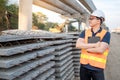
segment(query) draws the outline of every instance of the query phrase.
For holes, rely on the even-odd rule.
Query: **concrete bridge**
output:
[[[32,4],[42,7],[55,12],[61,14],[61,15],[66,17],[73,18],[77,19],[79,23],[79,28],[77,29],[80,29],[80,26],[81,22],[87,23],[86,21],[89,15],[89,13],[93,12],[96,8],[93,3],[92,0],[19,0],[19,30],[31,30],[32,24]]]

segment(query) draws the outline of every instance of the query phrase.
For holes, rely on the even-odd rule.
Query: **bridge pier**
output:
[[[17,29],[22,30],[31,30],[32,26],[32,4],[33,0],[19,0],[19,28]]]

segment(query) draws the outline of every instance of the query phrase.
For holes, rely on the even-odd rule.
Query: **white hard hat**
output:
[[[99,10],[96,10],[90,15],[95,16],[100,18],[104,18],[105,20],[105,15],[103,11]]]

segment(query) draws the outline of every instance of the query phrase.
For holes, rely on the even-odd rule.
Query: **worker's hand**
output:
[[[100,42],[95,43],[95,47],[98,48],[96,47],[100,47],[100,43],[102,42],[98,41]]]

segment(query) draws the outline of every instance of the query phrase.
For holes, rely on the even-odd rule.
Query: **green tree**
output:
[[[32,18],[33,22],[32,20],[33,26],[35,26],[39,29],[40,29],[44,30],[45,24],[41,22],[43,22],[44,21],[40,21],[39,17],[40,19],[40,15],[38,15],[34,13],[32,14],[33,16],[33,20]],[[42,15],[41,14],[41,16],[42,16]]]
[[[46,15],[42,14],[44,13],[38,12],[37,13],[33,13],[33,25],[36,25],[38,23],[45,23],[46,22],[48,18],[47,19]]]
[[[4,17],[6,9],[6,8],[8,1],[9,0],[0,0],[0,31],[4,29],[4,19],[5,21]]]
[[[39,22],[38,21],[38,17],[34,12],[32,15],[32,22],[33,26],[39,26],[38,24]]]
[[[68,31],[76,31],[75,25],[74,27],[71,23],[70,23],[68,27]]]
[[[11,29],[18,28],[18,5],[14,4],[9,4],[8,6],[8,0],[0,0],[0,14],[1,12],[0,17],[0,31],[3,30],[7,29]]]
[[[38,28],[39,29],[46,30],[45,27],[45,22],[47,22],[48,17],[47,19],[46,15],[45,15],[40,12],[36,12],[38,13],[33,13],[33,22],[32,20],[33,26],[37,26]]]
[[[0,0],[0,17],[1,19],[3,15],[4,17],[4,15],[8,1],[9,0]]]
[[[18,27],[18,5],[14,4],[12,4],[7,6],[6,7],[6,13],[7,11],[6,17],[8,18],[9,24],[9,28],[12,29],[17,29]]]
[[[49,28],[52,28],[58,24],[59,23],[48,22],[46,23],[45,24],[45,30],[47,30],[48,32]]]
[[[37,12],[36,14],[38,18],[38,22],[39,22],[43,23],[47,21],[47,19],[48,19],[46,15],[45,15],[41,12]]]

